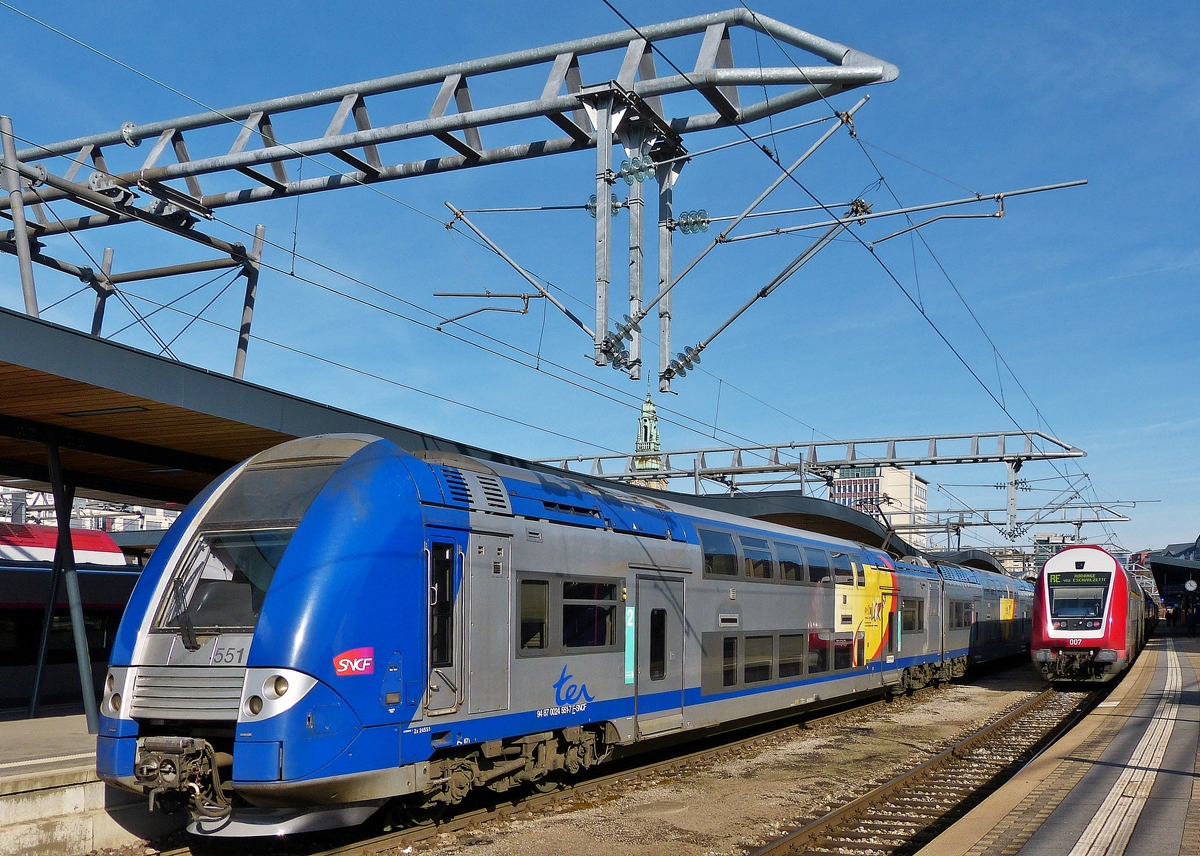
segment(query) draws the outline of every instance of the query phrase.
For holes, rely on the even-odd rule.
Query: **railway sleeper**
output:
[[[494,740],[455,750],[431,761],[428,768],[428,786],[419,798],[419,808],[427,811],[461,803],[473,789],[485,787],[493,792],[500,793],[524,784],[549,789],[558,786],[558,776],[573,775],[602,763],[611,756],[616,736],[615,729],[605,723],[597,727],[576,726],[511,738]]]

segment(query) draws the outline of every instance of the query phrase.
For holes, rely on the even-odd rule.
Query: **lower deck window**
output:
[[[808,638],[807,672],[813,675],[829,671],[829,641],[823,638],[817,633],[809,633]]]
[[[596,647],[607,647],[615,644],[615,617],[617,593],[617,585],[610,583],[591,583],[562,581],[562,605],[562,643],[565,648]]]
[[[803,646],[804,637],[800,635],[781,635],[779,639],[779,658],[778,675],[780,679],[799,676],[803,673],[803,659],[804,655]]]
[[[924,600],[905,598],[902,602],[902,631],[907,632],[921,632],[925,631],[924,606]]]
[[[743,674],[743,681],[748,684],[769,681],[771,677],[773,654],[773,636],[747,636],[745,640],[745,660]]]
[[[737,655],[738,641],[737,637],[724,637],[722,648],[722,685],[728,687],[737,685]]]
[[[837,637],[834,641],[834,670],[846,670],[852,667],[853,644],[853,639],[849,637]]]
[[[549,606],[548,596],[549,582],[540,580],[522,580],[520,587],[520,650],[538,650],[546,648],[548,640]]]
[[[569,652],[580,653],[620,649],[624,636],[618,633],[618,609],[622,588],[621,581],[610,578],[595,580],[522,574],[518,576],[517,630],[518,656],[559,655]]]

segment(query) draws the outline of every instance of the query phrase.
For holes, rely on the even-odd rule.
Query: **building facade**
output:
[[[927,481],[909,470],[899,467],[852,466],[841,468],[829,487],[829,500],[881,519],[891,527],[923,526],[927,521]],[[905,529],[902,533],[905,539],[915,547],[924,548],[928,545],[924,532]]]

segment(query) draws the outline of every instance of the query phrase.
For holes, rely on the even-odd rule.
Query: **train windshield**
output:
[[[230,484],[201,520],[198,533],[171,576],[155,623],[158,630],[181,634],[187,647],[192,648],[199,633],[206,636],[228,632],[248,632],[254,628],[269,586],[301,518],[339,464],[325,464],[247,469]]]
[[[1074,572],[1053,572],[1045,574],[1050,604],[1050,616],[1056,618],[1103,617],[1107,592],[1111,577],[1111,572],[1076,571]]]

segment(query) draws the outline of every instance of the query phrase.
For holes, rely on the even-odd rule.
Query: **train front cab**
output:
[[[405,649],[424,645],[425,559],[416,484],[403,454],[392,444],[367,437],[340,435],[294,441],[264,452],[215,481],[179,518],[142,574],[119,628],[102,702],[97,755],[100,779],[169,804],[186,803],[196,816],[216,815],[215,825],[229,824],[228,782],[237,806],[288,807],[292,816],[306,815],[293,807],[369,800],[404,787],[396,782],[400,724],[410,720],[426,683],[425,658]],[[342,815],[335,825],[363,820],[376,806],[363,803],[355,816]],[[320,823],[318,812],[300,822]]]
[[[1054,681],[1105,682],[1122,673],[1133,660],[1141,646],[1143,627],[1140,590],[1121,566],[1110,554],[1098,547],[1080,546],[1065,549],[1047,561],[1038,579],[1035,592],[1032,657],[1044,678]]]

